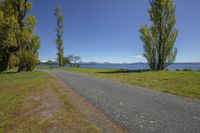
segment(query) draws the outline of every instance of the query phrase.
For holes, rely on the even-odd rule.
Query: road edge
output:
[[[65,89],[68,93],[67,97],[71,100],[78,109],[84,114],[85,114],[89,121],[93,123],[99,128],[101,129],[103,133],[126,133],[128,132],[117,123],[112,120],[112,119],[107,116],[99,109],[94,106],[90,102],[80,95],[75,91],[71,88],[52,72],[51,72],[47,70],[37,70],[40,71],[45,72],[52,75],[53,76],[57,79],[60,84],[64,86]]]

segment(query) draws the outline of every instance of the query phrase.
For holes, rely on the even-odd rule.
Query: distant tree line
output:
[[[61,66],[64,66],[68,65],[72,67],[79,67],[79,62],[81,62],[81,57],[72,55],[69,55],[63,58],[63,65]],[[49,66],[53,66],[54,62],[52,60],[48,60],[47,63]]]
[[[8,68],[10,69],[14,67],[18,67],[18,72],[25,71],[32,71],[35,67],[38,62],[38,50],[40,47],[40,40],[38,35],[34,33],[34,27],[36,23],[36,19],[35,16],[29,15],[27,15],[32,6],[31,2],[27,0],[5,0],[0,3],[0,72],[7,70]]]

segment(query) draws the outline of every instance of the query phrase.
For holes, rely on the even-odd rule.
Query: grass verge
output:
[[[163,92],[177,95],[195,99],[200,99],[200,71],[133,71],[125,70],[109,69],[105,69],[85,68],[75,68],[65,67],[63,68],[55,68],[57,69],[71,71],[86,73],[91,75],[98,76],[120,82],[129,84],[136,85]]]
[[[57,80],[52,76],[43,72],[33,71],[35,72],[21,73],[17,73],[11,72],[0,74],[0,132],[27,132],[31,133],[44,132],[62,132],[66,131],[71,132],[96,133],[101,131],[95,127],[95,125],[90,123],[87,119],[85,115],[80,112],[66,96],[63,86],[59,84]]]

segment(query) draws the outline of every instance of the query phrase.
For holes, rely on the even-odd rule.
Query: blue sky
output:
[[[141,24],[150,23],[147,11],[149,4],[149,0],[33,0],[33,7],[30,13],[37,17],[37,23],[35,32],[39,34],[41,38],[41,47],[39,56],[41,60],[56,60],[56,46],[55,42],[56,38],[55,28],[56,24],[56,20],[54,14],[55,5],[61,5],[63,13],[65,17],[64,41],[65,55],[71,54],[81,56],[84,62],[92,61],[103,62],[124,63],[143,62],[147,61],[142,57],[143,51],[143,46],[139,37],[139,33],[138,31]],[[200,14],[200,0],[174,0],[177,8],[177,26],[179,33],[175,46],[178,48],[178,53],[176,62],[200,62]]]

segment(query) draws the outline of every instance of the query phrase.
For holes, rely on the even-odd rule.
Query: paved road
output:
[[[65,72],[54,70],[49,70],[56,75],[61,79],[68,85],[77,92],[88,100],[94,105],[102,110],[106,114],[121,125],[131,133],[200,133],[200,101],[196,99],[196,101],[172,95],[149,90],[142,88],[123,84],[83,74],[71,72]]]

